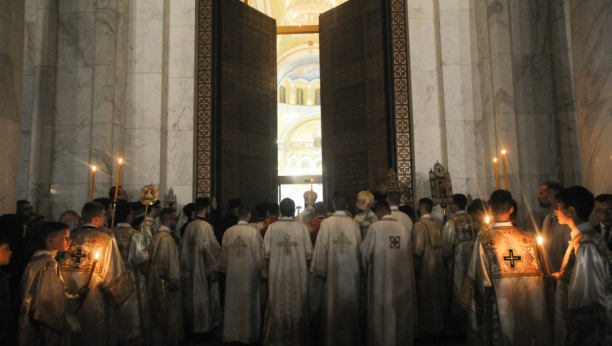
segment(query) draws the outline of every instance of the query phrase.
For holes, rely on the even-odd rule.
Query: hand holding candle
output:
[[[503,172],[504,176],[505,190],[508,190],[507,170],[506,165],[507,167],[506,154],[506,150],[502,150],[501,154],[502,154]]]
[[[91,170],[92,170],[91,176],[90,193],[90,202],[94,201],[93,200],[94,190],[94,185],[96,169],[96,166],[92,166]]]
[[[537,238],[538,247],[540,248],[540,251],[543,263],[543,271],[544,271],[546,275],[550,275],[550,271],[546,253],[543,244],[543,239],[540,235]]]
[[[93,261],[92,262],[90,271],[88,279],[86,285],[85,283],[85,287],[88,287],[92,278],[93,274],[99,258],[99,252],[95,254],[95,257]]]

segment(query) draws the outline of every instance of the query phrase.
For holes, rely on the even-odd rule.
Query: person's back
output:
[[[414,290],[412,269],[411,246],[411,240],[408,231],[402,223],[392,217],[390,211],[386,214],[380,214],[380,209],[389,209],[387,202],[379,202],[376,207],[379,222],[371,225],[365,238],[360,247],[363,263],[368,272],[368,327],[367,332],[368,344],[379,345],[412,345],[413,341],[414,306],[413,301]]]
[[[250,217],[250,209],[245,206],[240,206],[238,210],[241,221],[236,225],[228,229],[224,234],[222,249],[221,267],[226,276],[226,283],[223,334],[223,342],[233,342],[252,343],[260,340],[261,316],[260,285],[262,281],[262,275],[265,269],[261,249],[262,249],[263,239],[257,229],[249,225],[247,221]],[[244,217],[240,215],[246,213]]]

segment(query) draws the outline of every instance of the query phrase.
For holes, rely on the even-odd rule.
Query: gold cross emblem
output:
[[[342,231],[340,234],[333,242],[336,246],[335,247],[336,251],[341,255],[348,255],[347,246],[354,244],[345,235]]]
[[[241,236],[237,236],[234,240],[230,246],[231,248],[235,249],[235,255],[238,257],[246,257],[246,252],[247,244],[242,240]]]
[[[292,253],[291,248],[292,247],[296,247],[297,245],[297,243],[295,242],[291,242],[290,240],[291,236],[287,235],[285,235],[285,241],[283,242],[279,242],[278,241],[277,246],[282,247],[284,246],[285,248],[285,253],[286,255],[290,255]]]
[[[522,261],[522,256],[516,256],[514,255],[514,251],[513,249],[509,249],[508,256],[503,256],[504,262],[509,262],[511,268],[515,269],[515,262],[519,262]]]

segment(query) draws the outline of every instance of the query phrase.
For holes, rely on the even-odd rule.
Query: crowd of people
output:
[[[253,209],[236,198],[229,200],[227,215],[221,215],[215,199],[200,198],[181,209],[186,221],[181,226],[176,209],[161,207],[159,201],[145,209],[139,202],[131,203],[121,186],[116,205],[111,198],[99,198],[85,204],[79,213],[68,209],[56,222],[37,215],[29,201],[18,201],[16,213],[0,216],[0,345],[110,345],[141,344],[180,345],[187,339],[201,343],[220,335],[221,341],[269,345],[412,345],[415,339],[435,342],[451,339],[475,345],[612,345],[612,194],[596,196],[580,185],[567,188],[556,182],[545,182],[536,196],[540,206],[549,212],[538,229],[529,232],[515,223],[519,207],[508,190],[496,190],[486,201],[455,194],[450,199],[451,217],[443,223],[433,217],[434,202],[422,197],[415,206],[418,222],[411,206],[401,204],[401,192],[391,191],[384,196],[364,191],[357,196],[357,214],[352,216],[346,195],[337,192],[330,204],[319,201],[312,190],[304,194],[306,209],[296,216],[295,202],[287,197],[279,203],[260,202]],[[593,227],[588,220],[594,215],[599,223]]]

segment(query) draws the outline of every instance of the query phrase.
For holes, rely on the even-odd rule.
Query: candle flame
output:
[[[97,168],[95,167],[97,166],[92,166],[92,171],[94,171],[95,172]]]
[[[539,237],[538,235],[537,240],[538,245],[542,245],[543,243],[543,239],[540,235]]]
[[[95,259],[98,259],[99,257],[99,252],[95,254]]]
[[[488,216],[486,216],[485,221],[487,224],[490,224],[490,217]]]
[[[494,157],[493,162],[497,162],[497,158],[495,158]]]
[[[122,162],[122,159],[121,158],[118,160],[119,164],[123,163]]]
[[[506,150],[502,150],[501,153],[505,155],[506,154]]]
[[[311,184],[314,180],[315,179],[311,179]]]

